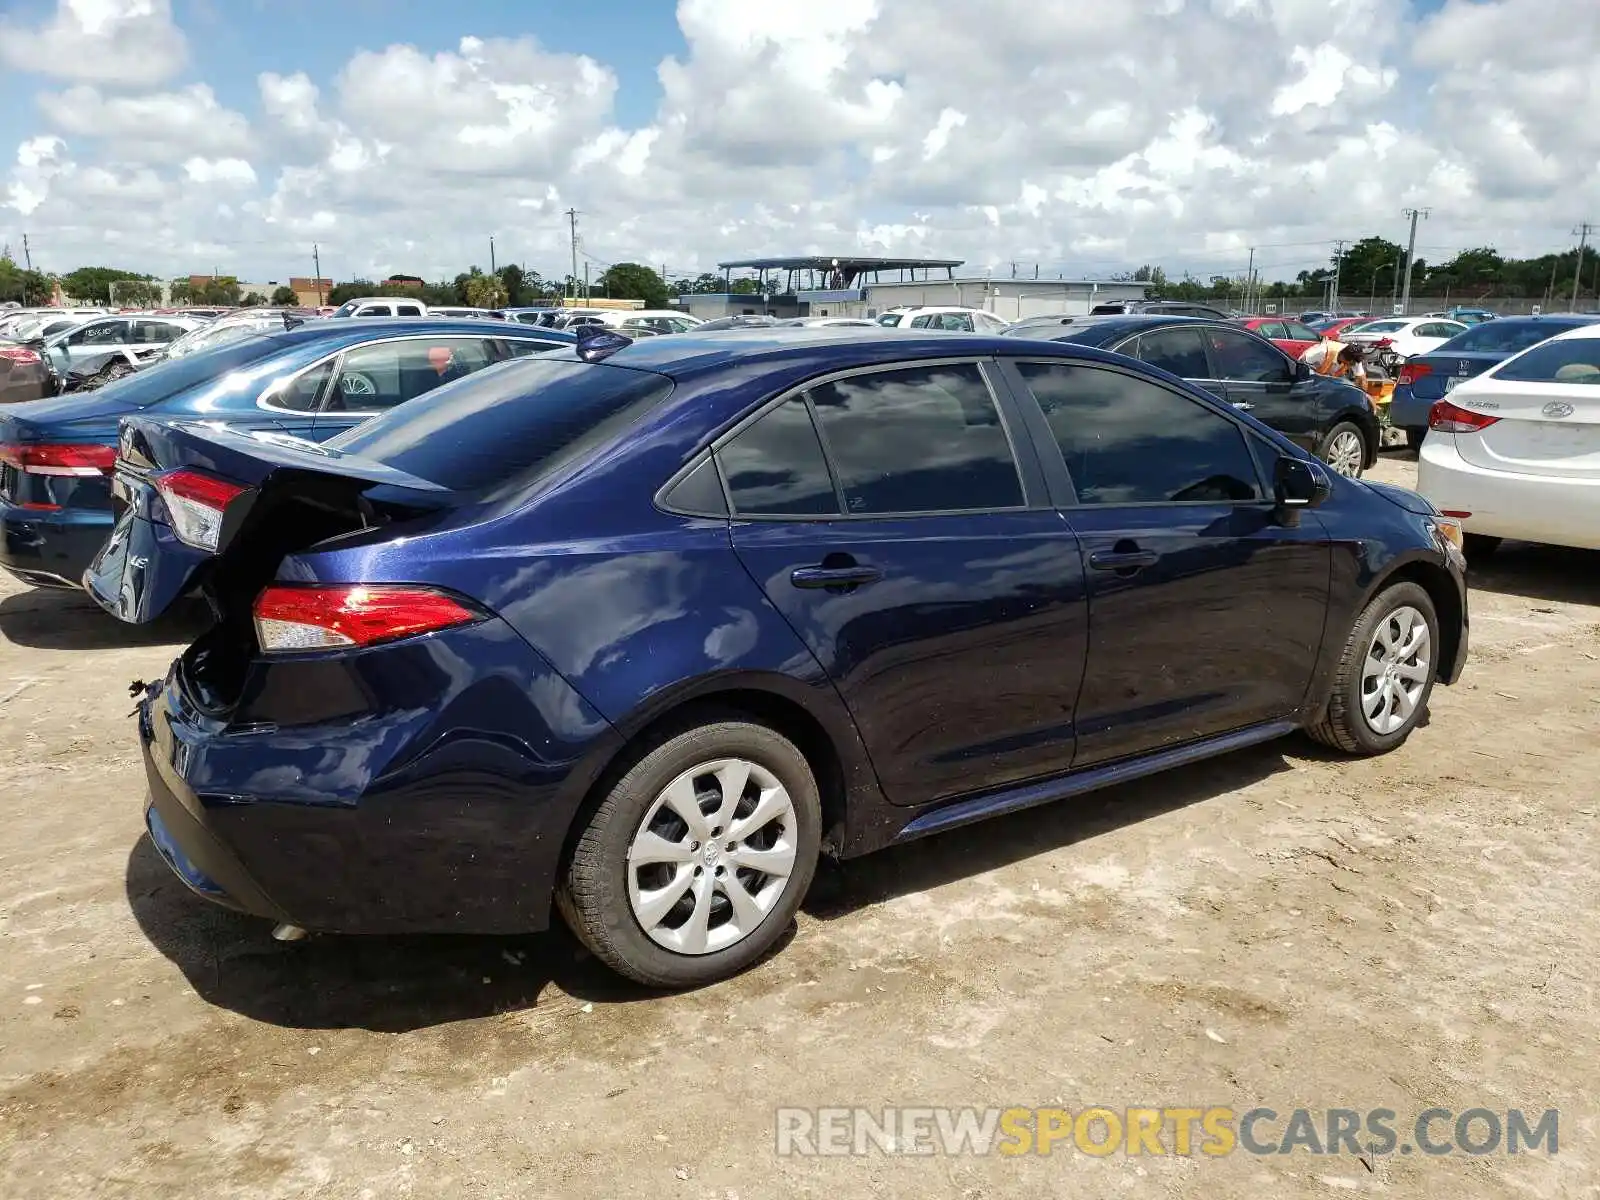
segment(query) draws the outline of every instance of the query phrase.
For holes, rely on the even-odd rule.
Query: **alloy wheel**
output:
[[[1353,478],[1360,476],[1365,454],[1365,447],[1359,434],[1352,430],[1347,429],[1339,432],[1328,445],[1326,453],[1326,462],[1338,474]]]
[[[1415,607],[1401,606],[1385,616],[1376,628],[1362,665],[1360,705],[1363,717],[1370,728],[1381,736],[1394,733],[1411,720],[1432,674],[1431,637],[1426,619]]]
[[[634,919],[652,941],[679,954],[700,955],[721,951],[741,941],[759,927],[781,900],[795,867],[798,824],[794,801],[777,777],[763,766],[740,757],[711,760],[680,773],[651,803],[630,844],[626,864],[629,902]]]

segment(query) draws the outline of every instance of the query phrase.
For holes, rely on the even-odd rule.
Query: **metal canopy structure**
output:
[[[806,276],[807,290],[842,290],[854,287],[858,281],[870,276],[873,282],[882,282],[882,272],[899,273],[899,282],[916,282],[920,270],[923,280],[933,279],[933,271],[944,271],[946,279],[954,279],[954,269],[962,265],[964,260],[817,255],[726,261],[718,263],[731,290],[731,270],[756,270],[764,286],[768,271],[786,273],[786,291],[794,292],[801,276]]]

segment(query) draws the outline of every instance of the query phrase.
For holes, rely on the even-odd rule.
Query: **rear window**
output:
[[[672,390],[671,381],[657,374],[601,364],[526,358],[497,365],[411,401],[328,441],[327,446],[374,460],[459,492],[504,495],[526,486],[545,473],[603,443],[664,400]]]
[[[1401,331],[1407,327],[1408,322],[1401,320],[1392,320],[1388,321],[1373,321],[1361,326],[1360,331],[1364,333],[1384,333]]]
[[[1493,377],[1504,381],[1577,384],[1600,387],[1600,337],[1582,337],[1549,342],[1535,347],[1502,365],[1493,372]]]
[[[142,408],[161,402],[177,394],[258,361],[282,349],[282,344],[274,338],[257,334],[248,338],[177,358],[164,359],[140,371],[109,383],[99,390],[99,395]]]
[[[1434,351],[1490,352],[1508,354],[1516,353],[1577,326],[1565,323],[1537,322],[1523,322],[1499,320],[1477,325],[1456,335],[1445,345]]]

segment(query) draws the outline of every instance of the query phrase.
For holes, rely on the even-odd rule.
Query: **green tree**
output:
[[[175,279],[170,283],[169,292],[171,300],[174,304],[185,304],[192,301],[194,294],[194,290],[188,279]]]
[[[506,306],[506,289],[499,275],[487,275],[479,272],[469,276],[465,288],[468,304],[474,307],[489,309],[498,309]]]
[[[246,307],[253,307],[267,304],[267,297],[261,293],[256,291],[252,291],[243,297],[241,304]]]
[[[241,288],[236,277],[224,276],[207,280],[195,294],[194,303],[211,306],[235,306],[241,303]]]
[[[274,291],[270,299],[270,303],[275,306],[297,306],[299,302],[298,295],[288,285],[280,285]]]
[[[162,297],[160,283],[144,280],[116,281],[112,291],[112,300],[115,304],[131,307],[148,307],[160,304]]]
[[[758,282],[753,279],[746,278],[733,281],[729,290],[729,294],[748,295],[758,294],[759,290]]]
[[[527,276],[518,264],[512,263],[500,268],[498,274],[504,290],[505,296],[504,306],[523,306],[527,301]]]
[[[112,303],[111,286],[113,282],[128,280],[144,281],[151,277],[130,271],[105,267],[81,267],[61,277],[62,288],[71,299],[108,305]]]
[[[378,289],[372,281],[360,278],[334,285],[327,297],[327,304],[337,307],[352,299],[373,295]]]
[[[662,308],[669,302],[669,295],[666,283],[654,269],[639,263],[623,262],[609,267],[593,284],[592,291],[614,298],[643,300],[647,308]]]

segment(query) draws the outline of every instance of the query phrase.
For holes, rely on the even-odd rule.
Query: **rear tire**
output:
[[[701,986],[735,975],[762,957],[789,927],[812,880],[820,850],[821,799],[811,766],[795,745],[773,729],[731,714],[706,720],[663,736],[611,787],[577,842],[556,901],[564,919],[588,949],[619,974],[650,987],[676,989]]]
[[[1503,539],[1498,536],[1470,533],[1464,533],[1464,543],[1463,550],[1470,566],[1472,562],[1486,560],[1493,556],[1501,546]]]
[[[1369,756],[1385,753],[1402,745],[1425,714],[1436,675],[1440,643],[1437,614],[1429,594],[1416,583],[1404,582],[1389,586],[1372,599],[1352,627],[1337,669],[1325,714],[1306,730],[1313,739],[1349,754]]]
[[[1428,429],[1424,427],[1405,427],[1406,448],[1413,451],[1419,451],[1422,445]]]
[[[1370,455],[1365,436],[1358,426],[1348,421],[1340,421],[1327,431],[1318,449],[1318,457],[1337,473],[1352,478],[1359,478]]]

